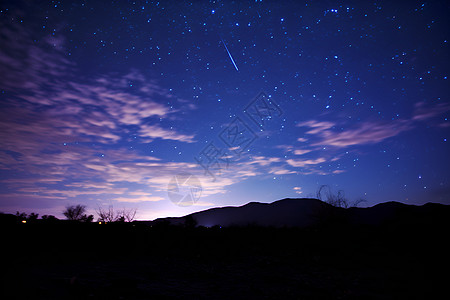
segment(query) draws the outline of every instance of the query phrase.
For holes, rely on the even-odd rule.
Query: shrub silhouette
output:
[[[40,218],[42,218],[43,222],[48,223],[53,223],[59,221],[59,219],[52,215],[44,215]]]
[[[86,206],[82,205],[78,204],[80,205],[75,205],[66,207],[66,209],[63,213],[65,217],[69,220],[74,221],[88,222],[92,222],[93,218],[93,215],[89,215],[89,216],[85,214],[86,210]]]

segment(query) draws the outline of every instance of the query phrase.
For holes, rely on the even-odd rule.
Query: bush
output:
[[[74,221],[87,222],[92,222],[94,217],[92,216],[94,215],[87,215],[85,214],[86,210],[86,206],[82,205],[74,205],[72,206],[68,206],[64,212],[63,211],[64,217],[65,215],[68,220]]]

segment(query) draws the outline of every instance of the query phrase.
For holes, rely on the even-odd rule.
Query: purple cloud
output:
[[[317,133],[321,136],[321,140],[313,144],[313,146],[322,145],[341,147],[346,147],[354,145],[373,144],[378,143],[384,140],[395,136],[411,128],[409,122],[400,120],[393,122],[365,122],[353,128],[340,132],[325,130]]]
[[[354,125],[344,130],[336,130],[337,124],[330,122],[312,120],[304,122],[298,124],[297,127],[303,127],[310,128],[305,132],[312,137],[311,146],[332,146],[342,148],[357,145],[375,144],[398,135],[415,127],[421,125],[416,122],[421,121],[421,122],[430,120],[450,110],[450,105],[445,103],[440,103],[436,105],[428,105],[423,102],[415,103],[413,115],[410,119],[400,119],[388,121],[365,121]],[[293,150],[300,154],[306,150]],[[304,141],[303,137],[298,140]]]

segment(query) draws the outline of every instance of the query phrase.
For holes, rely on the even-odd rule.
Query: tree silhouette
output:
[[[318,199],[327,203],[334,207],[345,208],[353,207],[357,207],[360,203],[364,202],[367,200],[361,198],[351,203],[346,198],[343,190],[339,190],[337,194],[332,193],[331,188],[327,185],[321,185],[318,190],[317,193],[317,199]]]
[[[39,214],[33,213],[32,213],[28,216],[28,220],[30,221],[34,221],[38,219]]]
[[[96,211],[98,215],[99,216],[98,221],[107,222],[132,222],[135,218],[136,213],[136,209],[130,209],[128,210],[124,208],[125,209],[115,211],[113,207],[114,206],[109,206],[108,209],[103,209],[105,208],[99,207]]]
[[[21,220],[26,220],[28,215],[24,212],[20,213],[18,210],[16,213],[16,217]]]
[[[349,223],[349,216],[346,210],[351,207],[357,207],[360,203],[365,201],[363,198],[359,199],[351,203],[345,196],[344,191],[340,190],[335,195],[331,189],[328,185],[321,185],[318,189],[316,198],[326,203],[315,211],[314,215],[317,219],[319,226],[328,226],[345,225]]]
[[[317,193],[317,197],[318,199],[327,203],[334,207],[344,208],[348,208],[349,207],[349,203],[347,199],[345,197],[344,191],[340,190],[339,190],[337,194],[333,194],[331,191],[330,187],[327,185],[321,185],[318,190]]]
[[[137,209],[132,209],[126,210],[125,208],[120,211],[120,215],[124,222],[130,222],[134,221],[136,214]]]
[[[78,204],[79,205],[74,205],[66,207],[66,209],[63,213],[65,217],[69,220],[75,221],[90,222],[93,220],[93,215],[89,215],[89,216],[85,214],[86,210],[86,206]]]
[[[94,218],[94,216],[92,215],[83,215],[81,219],[82,222],[92,222]]]

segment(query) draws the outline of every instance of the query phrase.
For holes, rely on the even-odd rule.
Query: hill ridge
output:
[[[285,198],[269,203],[252,201],[239,206],[227,206],[210,208],[202,211],[196,212],[180,217],[159,218],[149,222],[152,224],[167,223],[175,225],[181,225],[185,223],[188,218],[193,218],[198,225],[207,227],[218,226],[246,226],[250,225],[280,227],[306,227],[318,225],[320,223],[328,222],[333,218],[352,225],[381,225],[399,218],[404,219],[410,214],[410,219],[415,215],[420,216],[417,218],[426,218],[428,214],[436,214],[439,209],[443,207],[445,211],[450,211],[450,206],[442,204],[440,206],[432,205],[437,203],[429,202],[420,206],[394,201],[383,202],[370,207],[353,207],[345,209],[334,207],[327,203],[318,199],[312,198]]]

